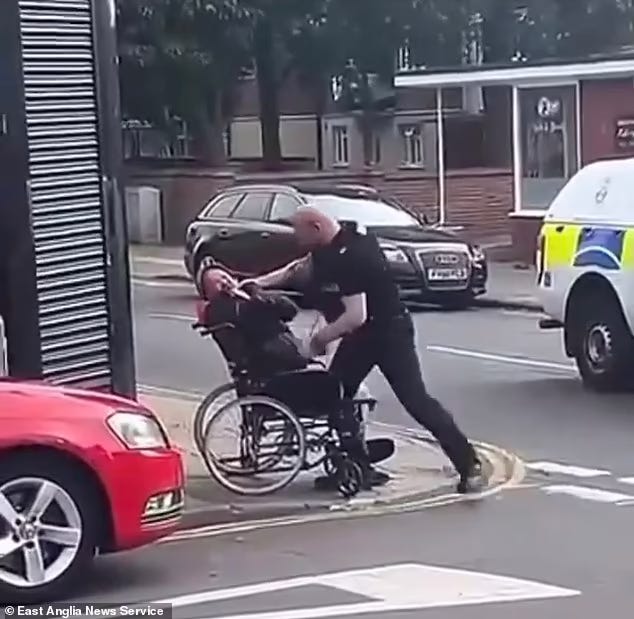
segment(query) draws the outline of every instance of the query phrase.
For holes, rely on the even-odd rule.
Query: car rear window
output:
[[[302,204],[295,197],[285,194],[276,194],[269,218],[273,221],[277,221],[290,219]]]
[[[232,217],[237,219],[254,220],[263,220],[268,206],[273,196],[273,193],[265,193],[256,192],[252,193],[247,193],[244,199],[233,214]]]
[[[209,217],[228,218],[244,194],[230,194],[232,195],[225,196],[214,202],[203,211],[201,217],[205,218]]]

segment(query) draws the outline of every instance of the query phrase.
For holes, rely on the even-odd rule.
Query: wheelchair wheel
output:
[[[199,405],[194,415],[193,422],[193,433],[194,443],[200,454],[204,449],[204,433],[213,412],[223,404],[236,399],[236,387],[235,383],[228,383],[219,386],[210,392]]]
[[[345,458],[339,465],[336,472],[337,480],[337,487],[341,495],[345,498],[351,498],[357,495],[361,489],[363,480],[363,473],[361,467],[352,460]]]
[[[249,396],[234,399],[212,412],[205,429],[201,454],[210,473],[219,484],[237,494],[254,496],[270,494],[285,487],[295,478],[302,469],[306,458],[306,448],[304,432],[301,424],[292,411],[278,401],[262,396]]]

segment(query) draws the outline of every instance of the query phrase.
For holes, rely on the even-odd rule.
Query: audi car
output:
[[[460,238],[456,233],[428,224],[426,219],[391,196],[387,196],[372,188],[359,185],[341,185],[326,189],[303,188],[286,185],[241,185],[219,192],[187,227],[184,258],[187,271],[193,278],[203,258],[210,257],[242,277],[250,277],[268,272],[304,254],[295,241],[290,220],[297,209],[309,205],[348,225],[352,224],[361,232],[376,235],[395,276],[404,299],[450,307],[467,307],[476,296],[485,294],[488,274],[486,257],[480,248]]]

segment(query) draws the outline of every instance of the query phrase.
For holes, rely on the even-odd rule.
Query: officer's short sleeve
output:
[[[339,259],[337,262],[336,282],[343,297],[352,296],[367,292],[368,285],[367,285],[369,274],[373,260],[373,256],[372,247],[364,241],[358,241],[346,247],[343,252],[339,254]]]

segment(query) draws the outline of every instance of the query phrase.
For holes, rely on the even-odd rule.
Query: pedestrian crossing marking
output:
[[[571,485],[553,485],[540,488],[548,494],[560,494],[572,496],[576,498],[603,503],[619,504],[624,503],[630,503],[634,502],[634,496],[624,494],[591,487]]]
[[[622,477],[618,479],[618,482],[630,485],[634,485],[634,477]]]
[[[580,591],[537,582],[485,573],[418,564],[399,564],[281,580],[181,596],[155,603],[170,604],[174,607],[192,606],[242,598],[255,595],[304,587],[317,586],[327,587],[367,598],[367,601],[324,606],[228,615],[214,619],[316,619],[393,612],[404,612],[431,608],[450,607],[571,597],[581,595]]]
[[[550,474],[559,474],[572,476],[582,478],[591,478],[611,475],[610,471],[565,464],[556,462],[540,461],[541,462],[525,463],[527,469]]]

